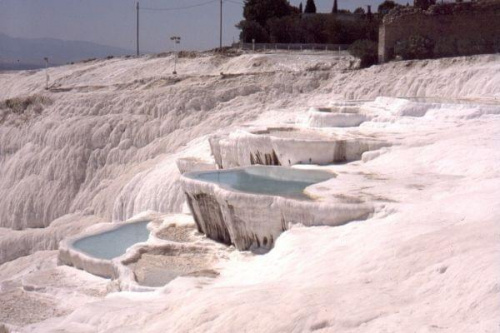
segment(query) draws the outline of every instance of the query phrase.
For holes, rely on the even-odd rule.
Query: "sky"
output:
[[[31,38],[50,38],[85,41],[135,50],[136,30],[136,19],[135,0],[0,0],[0,32],[12,37]],[[218,47],[219,39],[219,0],[140,0],[140,7],[145,9],[140,11],[140,38],[141,52],[159,52],[173,50],[173,45],[169,37],[176,35],[182,37],[180,49],[189,50],[204,50]],[[223,0],[223,42],[226,46],[238,40],[239,31],[235,26],[242,18],[243,0]],[[375,9],[382,0],[338,0],[340,9],[353,9],[370,4]],[[333,5],[333,0],[315,0],[319,12],[330,12]],[[197,6],[195,7],[176,10],[146,10],[146,8],[169,9],[188,6]],[[296,5],[307,0],[290,0],[291,4]]]

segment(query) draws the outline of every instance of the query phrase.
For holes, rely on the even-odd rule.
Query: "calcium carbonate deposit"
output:
[[[173,56],[99,60],[49,69],[51,87],[45,91],[45,70],[0,73],[0,332],[497,332],[500,310],[500,55],[491,55],[390,63],[356,71],[354,59],[323,52],[224,55],[203,53],[194,58],[179,58],[176,77],[172,75]],[[179,182],[181,172],[215,169],[217,164],[259,164],[276,147],[277,160],[295,168],[324,170],[337,176],[304,189],[321,206],[340,204],[370,207],[370,213],[343,226],[306,226],[297,221],[283,229],[270,252],[245,252],[213,241],[197,231]],[[139,220],[151,220],[149,240],[126,249],[124,256],[112,259],[113,279],[105,279],[59,262],[59,241],[98,230],[104,224]],[[315,139],[345,140],[353,150],[352,158],[336,158],[339,149],[307,142],[307,132]],[[257,159],[245,142],[269,151]],[[299,138],[274,131],[281,128],[294,128]],[[332,117],[315,113],[338,109],[347,106]],[[256,139],[255,128],[265,129]],[[332,156],[320,159],[323,150]]]

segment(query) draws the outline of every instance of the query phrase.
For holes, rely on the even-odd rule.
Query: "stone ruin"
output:
[[[500,52],[500,0],[482,0],[474,2],[435,4],[425,11],[419,8],[411,7],[396,7],[385,16],[379,30],[379,48],[378,52],[380,64],[395,58],[394,47],[398,41],[405,40],[414,35],[419,35],[429,39],[435,44],[454,43],[460,46],[451,48],[449,56],[455,56],[475,54]]]

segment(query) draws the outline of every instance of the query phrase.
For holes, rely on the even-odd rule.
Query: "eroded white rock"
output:
[[[186,174],[181,177],[181,183],[199,231],[205,233],[208,237],[226,244],[234,244],[237,249],[244,250],[261,247],[267,249],[272,248],[277,237],[291,225],[298,224],[309,226],[327,225],[332,226],[340,225],[356,219],[366,219],[373,211],[373,207],[366,203],[323,202],[316,200],[312,200],[302,193],[307,184],[301,185],[290,190],[286,184],[299,181],[314,184],[332,178],[335,174],[311,170],[302,170],[279,167],[252,166],[247,168]],[[268,185],[271,188],[266,188],[266,182],[273,183]],[[224,178],[219,182],[218,177]],[[274,185],[273,181],[280,181]]]
[[[313,130],[297,127],[270,127],[261,129],[236,131],[226,136],[217,135],[210,138],[210,144],[214,158],[219,167],[225,169],[253,165],[271,165],[292,166],[298,164],[313,164],[322,165],[349,162],[361,159],[363,153],[393,144],[383,139],[358,133],[330,132]]]

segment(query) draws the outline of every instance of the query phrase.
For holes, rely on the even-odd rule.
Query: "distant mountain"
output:
[[[59,65],[90,58],[103,58],[109,56],[119,56],[133,54],[133,51],[116,47],[107,46],[85,41],[69,41],[47,38],[34,39],[14,38],[0,33],[0,70],[29,69],[40,68],[45,66],[44,57],[48,57],[51,65]]]

